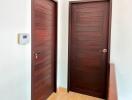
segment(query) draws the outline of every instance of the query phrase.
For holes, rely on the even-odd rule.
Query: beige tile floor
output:
[[[56,92],[58,93],[52,93],[52,95],[46,100],[103,100],[103,99],[92,97],[87,95],[83,95],[78,93],[72,92],[67,93],[66,90],[66,89],[61,88]]]

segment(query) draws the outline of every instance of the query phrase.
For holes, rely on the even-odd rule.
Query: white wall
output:
[[[23,46],[17,44],[17,33],[22,32],[27,33],[31,33],[31,20],[30,22],[31,16],[30,12],[31,8],[31,5],[30,0],[0,0],[0,100],[30,100],[30,92],[31,70],[31,59],[30,55],[31,49],[31,44],[30,44]]]
[[[111,54],[111,62],[115,63],[116,65],[118,89],[119,100],[132,100],[132,76],[132,71],[131,73],[132,67],[132,60],[131,62],[132,56],[132,15],[132,5],[131,7],[132,1],[130,0],[113,0],[113,6],[112,27]],[[67,68],[68,70],[67,64],[68,58],[67,54],[68,50],[68,0],[59,0],[59,11],[58,18],[59,16],[58,22],[59,20],[58,35],[58,74],[58,78],[57,83],[58,81],[58,87],[67,87]]]
[[[111,62],[114,62],[116,64],[117,78],[118,82],[118,86],[119,100],[132,100],[132,66],[132,9],[132,5],[131,7],[132,1],[130,0],[113,0],[113,13],[112,30],[112,37],[111,54]]]
[[[57,80],[57,86],[59,87],[63,87],[67,88],[67,72],[68,66],[67,68],[68,60],[68,14],[67,16],[68,12],[68,2],[65,0],[57,0],[59,1],[58,4],[58,63],[57,61],[58,67],[58,69],[57,73],[58,71],[57,77],[58,75]]]

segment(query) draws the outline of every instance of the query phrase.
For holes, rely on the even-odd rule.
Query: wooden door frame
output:
[[[54,75],[54,92],[58,91],[57,90],[57,37],[58,29],[57,31],[58,27],[58,22],[57,24],[58,20],[58,1],[54,0],[48,0],[54,2],[56,5],[56,21],[55,19],[56,23],[56,27],[55,34],[56,32],[55,37],[55,42],[54,40],[55,44],[55,48],[54,46],[55,50],[54,65],[55,66]],[[33,91],[32,93],[33,89],[33,41],[32,43],[33,37],[32,36],[33,32],[33,28],[34,20],[33,22],[34,14],[34,0],[31,0],[31,100],[33,99]]]
[[[111,38],[111,28],[112,14],[112,0],[80,0],[78,1],[69,1],[69,25],[68,23],[69,27],[69,31],[68,46],[68,91],[70,91],[70,57],[71,59],[70,55],[71,57],[70,53],[71,39],[71,28],[72,30],[71,21],[72,20],[71,13],[71,8],[72,4],[78,3],[82,3],[97,2],[103,2],[104,1],[109,2],[109,20],[108,25],[109,23],[108,27],[109,27],[108,31],[107,44],[108,42],[107,46],[108,45],[107,49],[108,47],[108,52],[107,63],[107,67],[106,76],[107,74],[106,78],[107,76],[106,82],[106,86],[107,84],[106,89],[106,99],[108,99],[109,84],[109,80],[110,68],[110,52]]]

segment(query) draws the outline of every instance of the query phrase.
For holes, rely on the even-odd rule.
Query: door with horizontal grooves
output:
[[[55,1],[51,0],[32,0],[32,100],[46,100],[50,94],[56,90],[56,54],[57,28],[57,5]]]
[[[80,2],[82,1],[74,2],[70,2],[70,16],[69,27],[70,25],[69,34],[69,65],[68,63],[69,68],[69,72],[68,77],[69,77],[68,90],[73,91],[101,98],[106,98],[107,92],[107,83],[108,79],[107,78],[109,67],[109,30],[110,9],[110,1],[108,0],[88,0],[88,2]]]

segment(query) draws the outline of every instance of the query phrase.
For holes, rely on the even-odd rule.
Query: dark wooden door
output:
[[[52,0],[32,0],[32,100],[46,100],[46,99],[56,88],[56,43],[57,37],[56,39],[57,33],[57,3]]]
[[[108,45],[109,31],[109,5],[109,1],[105,0],[104,1],[98,0],[98,2],[96,2],[96,0],[93,1],[95,2],[71,2],[70,5],[70,25],[69,44],[69,90],[94,96],[102,98],[106,98],[107,82],[107,72],[108,66],[107,66],[109,62],[108,60],[109,55],[108,51],[109,51]],[[87,1],[91,1],[93,0],[89,0]]]

